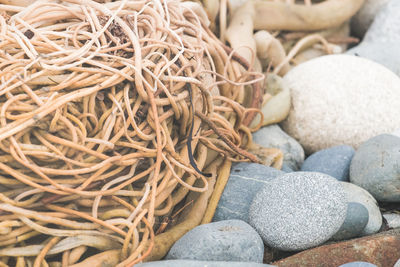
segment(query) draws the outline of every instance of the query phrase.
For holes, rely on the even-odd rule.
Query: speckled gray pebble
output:
[[[377,267],[376,265],[366,262],[362,262],[358,261],[356,262],[352,262],[341,265],[338,267]]]
[[[261,189],[264,184],[280,175],[285,174],[283,172],[271,167],[255,163],[239,163],[233,165],[231,170],[229,179],[224,189],[212,221],[217,221],[233,219],[238,219],[248,222],[248,213],[251,202],[257,192]]]
[[[273,124],[262,128],[253,134],[253,141],[258,144],[264,147],[273,148],[277,148],[281,149],[284,155],[283,163],[291,169],[295,171],[299,170],[304,160],[304,151],[302,147],[295,139],[288,135],[277,125]]]
[[[347,202],[354,202],[359,203],[365,207],[368,211],[368,216],[369,216],[367,225],[365,227],[362,232],[362,235],[366,235],[373,234],[379,231],[381,227],[382,223],[382,216],[377,202],[374,198],[369,192],[362,188],[354,184],[345,182],[340,182],[345,192]]]
[[[305,249],[319,245],[323,243],[333,236],[339,229],[343,223],[346,215],[347,203],[343,189],[340,183],[334,178],[325,174],[314,172],[294,172],[285,174],[273,180],[264,186],[256,195],[250,207],[249,218],[249,222],[260,234],[266,244],[271,247],[286,251],[293,251]]]
[[[385,213],[387,214],[383,214],[383,216],[385,219],[387,223],[388,227],[393,228],[399,228],[400,226],[400,214],[394,213]]]
[[[302,171],[311,171],[324,173],[329,175],[341,181],[349,181],[349,171],[351,160],[354,155],[355,151],[353,147],[346,145],[342,145],[340,146],[336,146],[318,151],[307,157],[303,164],[301,168]]]
[[[206,261],[184,260],[165,260],[163,261],[157,261],[142,263],[135,265],[135,267],[272,267],[273,265],[264,264],[252,262],[245,262],[223,261]]]
[[[225,220],[201,225],[194,228],[187,233],[175,243],[167,254],[166,259],[186,259],[210,261],[232,261],[255,262],[262,263],[264,250],[264,245],[259,235],[250,225],[243,221],[237,220]]]
[[[359,203],[355,202],[349,202],[347,205],[347,211],[345,220],[342,225],[338,232],[332,237],[332,240],[345,240],[356,237],[360,236],[363,230],[367,224],[369,219],[369,214],[367,208],[363,205]]]
[[[356,152],[352,160],[350,168],[350,181],[355,184],[363,188],[373,195],[377,201],[400,202],[400,138],[390,134],[381,134],[368,140],[361,145]]]

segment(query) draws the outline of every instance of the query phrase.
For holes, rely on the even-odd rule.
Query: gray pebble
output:
[[[213,221],[218,221],[232,219],[238,219],[248,222],[248,213],[251,202],[255,195],[265,183],[285,173],[283,172],[271,167],[255,163],[239,163],[234,165],[231,170],[229,179],[224,189],[213,218]]]
[[[262,128],[253,134],[253,141],[258,144],[264,147],[271,148],[277,148],[283,151],[284,156],[283,163],[291,169],[296,171],[299,170],[304,160],[304,151],[302,147],[296,140],[285,133],[278,125],[274,124]]]
[[[302,171],[311,171],[324,173],[329,175],[341,181],[349,181],[349,171],[351,160],[354,155],[355,151],[352,146],[345,145],[341,145],[318,151],[309,156],[304,162],[301,168]]]
[[[358,262],[352,262],[341,265],[338,267],[377,267],[376,265],[366,262],[356,261]]]
[[[263,239],[265,244],[271,247],[286,251],[291,251],[302,250],[322,244],[335,234],[343,223],[346,215],[347,204],[342,186],[335,178],[325,174],[314,172],[295,172],[285,174],[265,185],[256,195],[250,207],[249,218],[249,222],[260,234]]]
[[[360,204],[364,206],[368,211],[368,223],[362,231],[362,235],[374,234],[380,230],[382,223],[382,216],[377,202],[374,198],[369,192],[362,188],[354,184],[345,182],[341,182],[342,185],[345,192],[347,202],[355,202]]]
[[[397,261],[393,267],[400,267],[400,259],[398,260]]]
[[[332,240],[345,240],[360,236],[363,230],[367,224],[369,219],[369,215],[368,211],[365,206],[359,203],[353,202],[349,202],[347,205],[347,211],[345,220],[338,232],[332,237]]]
[[[375,197],[379,201],[396,202],[400,201],[400,138],[396,136],[388,134],[381,134],[368,140],[361,145],[356,152],[352,160],[350,168],[350,181],[355,184],[365,189]]]
[[[399,228],[400,226],[400,214],[392,213],[386,213],[388,214],[383,214],[383,216],[386,220],[387,224],[390,228]]]
[[[261,238],[257,233],[250,225],[243,221],[237,220],[227,220],[200,225],[196,227],[188,232],[173,245],[165,259],[187,259],[209,261],[232,261],[255,262],[262,263],[264,250],[264,245]]]
[[[272,267],[273,265],[264,264],[252,262],[245,262],[223,261],[206,261],[186,260],[165,260],[161,261],[156,261],[136,264],[135,267]]]

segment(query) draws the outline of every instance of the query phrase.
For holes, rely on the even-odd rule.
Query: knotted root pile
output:
[[[175,1],[126,0],[100,4],[90,0],[70,0],[60,1],[35,1],[27,7],[0,5],[0,266],[99,266],[104,263],[113,266],[130,266],[150,256],[161,252],[152,249],[165,246],[165,240],[174,239],[200,222],[217,175],[217,169],[223,162],[259,160],[245,150],[251,141],[249,125],[261,103],[259,83],[263,75],[249,71],[249,64],[220,42],[209,30],[207,17],[198,4]],[[189,212],[188,218],[170,230],[160,226],[163,219],[177,211],[181,206]],[[198,192],[199,198],[186,199],[189,192]]]

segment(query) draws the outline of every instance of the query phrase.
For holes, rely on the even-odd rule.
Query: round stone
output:
[[[367,224],[369,219],[369,215],[368,211],[365,206],[359,203],[353,202],[349,202],[347,206],[347,211],[345,220],[338,232],[332,237],[332,240],[345,240],[356,237],[360,235]]]
[[[400,138],[396,136],[388,134],[383,134],[374,137],[363,143],[356,152],[352,160],[350,168],[350,181],[355,184],[363,188],[373,195],[378,201],[396,202],[400,202]]]
[[[306,171],[321,172],[329,175],[341,181],[349,181],[349,171],[351,160],[354,155],[355,151],[351,146],[343,145],[333,147],[316,152],[308,157],[304,162],[301,168],[302,171]]]
[[[362,231],[362,235],[366,235],[375,233],[379,231],[381,227],[382,223],[382,216],[377,202],[373,196],[369,192],[358,186],[351,183],[343,182],[342,181],[342,185],[345,192],[346,198],[349,203],[352,202],[360,203],[362,205],[368,210],[368,223]]]
[[[390,1],[388,0],[366,0],[360,10],[352,17],[351,21],[351,25],[352,29],[356,36],[362,38],[372,23],[376,15],[382,6],[384,6],[386,2]]]
[[[213,219],[213,221],[218,221],[234,219],[242,220],[248,222],[248,213],[250,205],[255,195],[264,184],[280,175],[285,174],[283,172],[271,167],[255,163],[248,163],[244,162],[233,165],[230,174],[229,179],[225,187],[215,212]]]
[[[284,81],[291,91],[292,103],[291,110],[287,119],[282,122],[283,129],[291,136],[298,140],[308,154],[337,145],[349,145],[357,148],[361,143],[378,134],[391,132],[400,127],[400,78],[388,69],[379,64],[364,58],[342,54],[323,56],[306,62],[295,67],[284,76]]]
[[[356,261],[358,262],[352,262],[341,265],[338,267],[377,267],[376,265],[366,262]]]
[[[259,235],[250,225],[243,221],[237,220],[225,220],[201,225],[194,228],[188,232],[174,244],[168,253],[165,259],[187,259],[207,261],[232,261],[255,262],[262,263],[264,250],[264,245]]]
[[[325,174],[314,172],[295,172],[285,174],[271,181],[262,188],[256,195],[250,207],[249,216],[249,222],[257,231],[261,236],[265,244],[271,247],[286,251],[291,251],[302,250],[322,244],[334,235],[339,229],[343,223],[346,215],[347,204],[342,186],[335,178]]]

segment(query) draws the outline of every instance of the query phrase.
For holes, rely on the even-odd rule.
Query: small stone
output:
[[[295,67],[284,76],[284,81],[291,90],[292,104],[288,118],[281,123],[284,131],[300,142],[307,154],[338,145],[349,145],[356,148],[363,142],[376,135],[391,132],[400,127],[400,78],[385,67],[372,61],[360,57],[343,55],[329,55],[313,59]]]
[[[299,170],[304,160],[304,151],[301,145],[294,139],[290,136],[285,133],[278,125],[274,124],[262,128],[253,134],[253,141],[258,144],[264,147],[271,148],[277,148],[283,151],[284,157],[283,163],[293,170]]]
[[[291,173],[287,173],[271,181],[267,184],[256,194],[250,207],[249,218],[250,223],[259,233],[267,246],[286,251],[294,251],[308,248],[322,244],[335,234],[343,223],[345,218],[347,205],[343,189],[339,182],[334,178],[325,174],[313,172],[295,172]]]
[[[366,0],[360,10],[352,17],[351,22],[351,27],[353,32],[357,37],[362,38],[372,23],[376,15],[382,7],[384,4],[388,2],[388,0]]]
[[[345,240],[360,236],[363,230],[367,224],[369,219],[369,215],[368,211],[365,206],[359,203],[353,202],[349,202],[347,205],[347,211],[345,220],[338,232],[332,237],[332,240]]]
[[[165,259],[187,259],[209,261],[225,261],[262,262],[264,250],[264,245],[261,238],[253,228],[244,221],[236,220],[227,220],[200,225],[196,227],[188,232],[173,245]]]
[[[362,231],[362,235],[366,235],[375,233],[379,231],[381,227],[382,223],[382,216],[377,202],[374,198],[369,192],[358,186],[351,183],[341,182],[342,185],[345,192],[346,198],[348,202],[355,202],[360,204],[364,206],[368,211],[368,223]]]
[[[273,265],[264,264],[252,262],[246,262],[224,261],[206,261],[186,260],[165,260],[161,261],[156,261],[136,264],[135,267],[273,267]]]
[[[378,267],[375,265],[367,262],[355,261],[356,262],[351,262],[338,266],[341,267]]]
[[[319,172],[327,174],[341,181],[349,181],[349,171],[351,160],[354,155],[355,151],[351,146],[343,145],[333,147],[316,152],[308,157],[304,162],[301,168],[302,171],[306,171]]]
[[[399,228],[400,226],[400,214],[392,213],[386,213],[388,214],[383,214],[383,216],[386,220],[388,227],[393,228]]]
[[[308,266],[313,266],[336,267],[349,262],[358,261],[363,261],[371,263],[377,266],[393,266],[400,257],[400,229],[389,230],[378,234],[373,235],[342,242],[326,245],[307,250],[273,263],[270,263],[281,267]]]
[[[393,267],[400,267],[400,258],[395,264]]]
[[[363,143],[356,152],[352,160],[350,168],[350,181],[355,184],[365,189],[375,197],[379,201],[396,202],[400,202],[400,138],[396,136],[388,134],[383,134],[374,137]]]
[[[285,174],[283,172],[271,167],[255,163],[239,163],[234,165],[231,170],[229,179],[224,189],[213,218],[213,221],[217,221],[233,219],[239,219],[248,222],[248,213],[250,205],[255,195],[264,184],[280,175]]]

